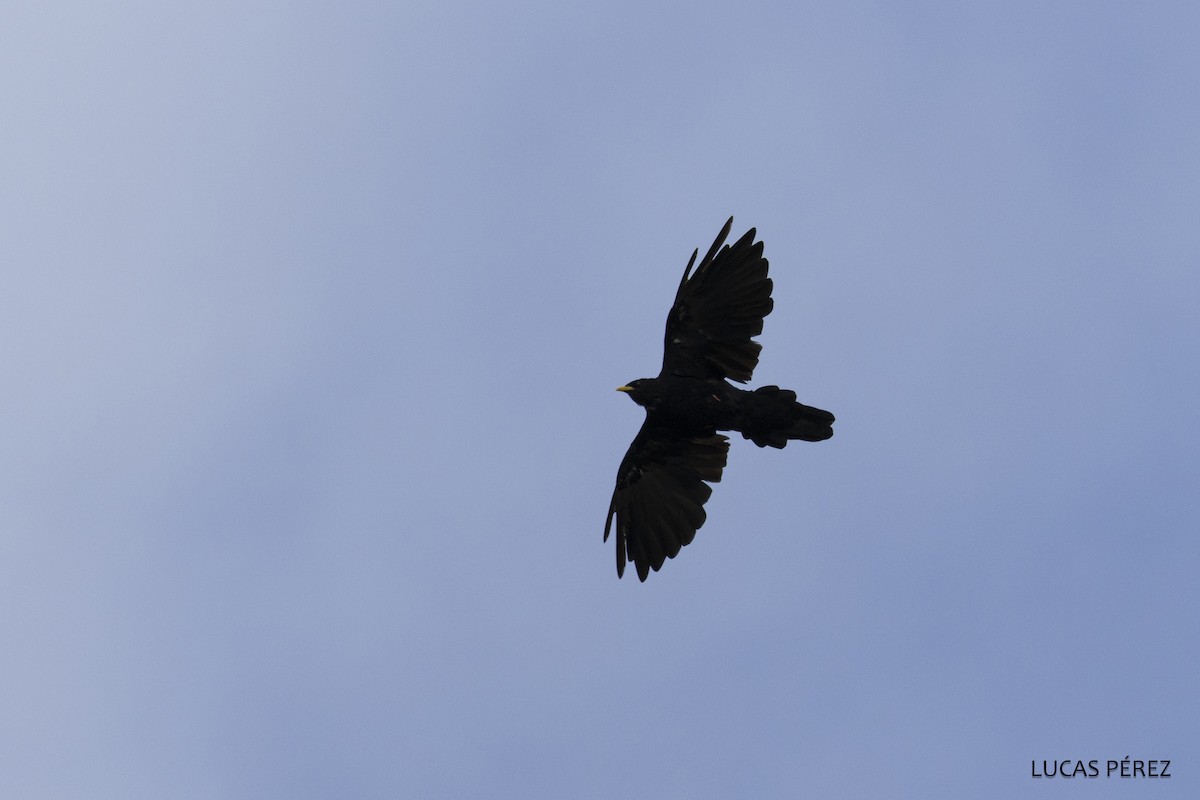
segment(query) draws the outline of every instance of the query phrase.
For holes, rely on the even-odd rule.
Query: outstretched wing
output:
[[[616,485],[609,508],[604,537],[607,542],[615,517],[617,572],[621,578],[627,560],[634,562],[640,581],[645,581],[651,569],[658,571],[667,558],[673,558],[683,546],[690,543],[706,518],[703,506],[711,494],[711,489],[705,482],[720,482],[728,451],[728,438],[718,434],[679,438],[665,434],[659,438],[647,421],[636,436],[619,467]]]
[[[730,379],[740,382],[748,382],[757,363],[761,346],[751,338],[762,332],[764,318],[773,309],[772,282],[768,276],[768,261],[762,256],[763,244],[754,242],[756,231],[753,227],[734,244],[722,247],[734,221],[731,217],[693,274],[692,269],[698,250],[694,252],[682,278],[666,324],[662,373],[706,379]]]

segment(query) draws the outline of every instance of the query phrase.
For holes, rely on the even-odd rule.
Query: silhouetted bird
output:
[[[663,366],[657,378],[643,378],[617,388],[646,409],[646,418],[620,465],[603,536],[607,542],[615,517],[617,574],[622,577],[627,559],[635,564],[640,581],[691,542],[706,518],[703,506],[712,492],[708,483],[720,481],[726,461],[729,439],[715,431],[736,430],[759,446],[784,447],[788,440],[820,441],[832,437],[833,414],[798,403],[794,392],[769,385],[750,392],[730,385],[726,379],[749,382],[762,346],[751,339],[762,332],[763,318],[773,310],[768,264],[753,227],[732,246],[723,246],[734,220],[730,218],[693,274],[697,249],[686,267],[666,323]]]

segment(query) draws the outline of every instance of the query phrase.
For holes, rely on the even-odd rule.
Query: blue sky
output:
[[[0,15],[0,336],[5,389],[0,490],[0,795],[37,798],[484,797],[1052,797],[1074,789],[1029,775],[1036,759],[1173,759],[1172,780],[1087,780],[1089,797],[1196,797],[1200,762],[1198,464],[1200,241],[1200,11],[1193,3],[487,4],[147,3],[11,3]],[[777,286],[754,384],[779,383],[839,417],[832,441],[765,452],[738,438],[697,540],[646,583],[618,579],[601,531],[617,465],[643,414],[613,387],[658,372],[665,311],[692,248],[706,247],[731,213],[735,235],[757,226]]]

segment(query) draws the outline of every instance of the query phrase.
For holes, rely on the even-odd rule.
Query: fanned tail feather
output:
[[[832,427],[835,417],[829,412],[797,402],[795,392],[774,386],[764,386],[744,395],[744,407],[739,428],[743,436],[761,447],[783,448],[789,440],[820,441],[830,438],[833,434]]]

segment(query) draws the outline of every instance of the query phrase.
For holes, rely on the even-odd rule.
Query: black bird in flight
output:
[[[663,366],[657,378],[643,378],[617,388],[646,409],[646,419],[621,462],[605,526],[604,541],[608,540],[615,518],[617,574],[622,577],[627,559],[635,564],[641,582],[691,542],[706,518],[703,506],[711,494],[709,483],[720,482],[728,451],[728,438],[715,431],[737,431],[760,447],[783,448],[789,440],[820,441],[832,437],[832,413],[798,403],[794,392],[769,385],[747,392],[726,381],[749,382],[762,346],[751,339],[762,332],[764,317],[773,310],[768,264],[753,227],[732,245],[723,246],[734,220],[730,218],[693,274],[697,249],[686,267],[666,323]]]

